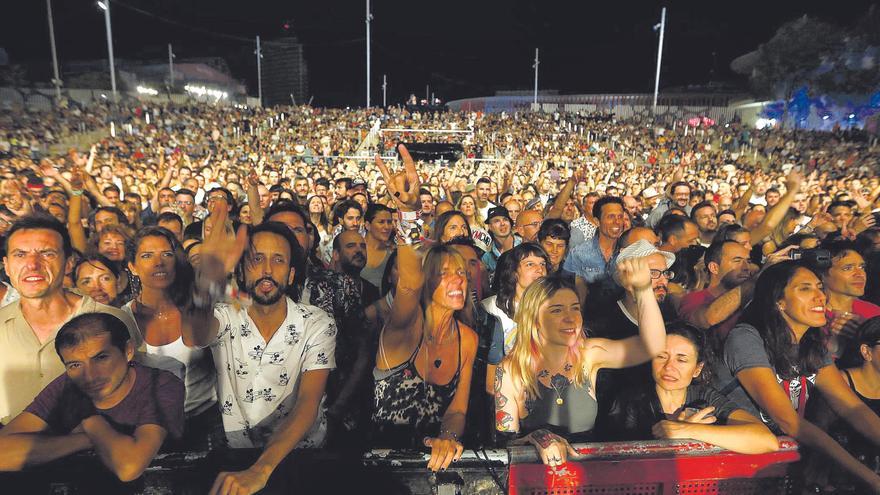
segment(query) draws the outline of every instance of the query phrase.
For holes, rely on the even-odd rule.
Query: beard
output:
[[[367,261],[365,255],[356,254],[349,259],[350,260],[345,260],[342,264],[342,268],[345,273],[352,274],[359,274],[361,270],[365,267]]]
[[[728,290],[733,289],[737,287],[746,281],[748,277],[743,276],[738,272],[732,271],[728,273],[721,279],[720,284]]]
[[[261,305],[271,305],[279,301],[285,294],[287,287],[287,283],[280,283],[269,277],[263,277],[250,284],[247,287],[247,292],[254,302]],[[275,287],[275,291],[265,294],[256,290],[257,286],[265,281],[271,282]]]

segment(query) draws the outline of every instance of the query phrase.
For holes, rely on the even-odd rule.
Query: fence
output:
[[[276,469],[263,493],[364,493],[377,494],[562,495],[614,494],[619,495],[663,495],[682,493],[693,495],[781,494],[790,492],[792,484],[788,469],[799,459],[796,443],[783,436],[778,452],[760,455],[737,454],[706,444],[687,440],[578,444],[574,446],[583,457],[554,470],[540,463],[533,447],[490,450],[466,450],[461,460],[434,476],[426,470],[428,455],[422,452],[374,450],[365,454],[316,451],[295,451]],[[136,482],[122,484],[115,480],[93,455],[76,455],[24,473],[0,473],[0,483],[5,493],[140,493],[186,495],[207,493],[216,474],[222,470],[239,470],[248,467],[260,453],[253,450],[161,454]]]

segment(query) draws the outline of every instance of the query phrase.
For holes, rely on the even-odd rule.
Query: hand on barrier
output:
[[[463,444],[452,438],[431,438],[429,437],[424,439],[424,445],[431,448],[431,456],[427,466],[430,471],[446,470],[451,463],[460,459],[463,453]]]
[[[567,462],[568,458],[577,458],[581,456],[569,443],[566,439],[545,429],[540,429],[514,442],[514,443],[523,443],[527,442],[535,446],[542,461],[546,465],[555,468],[561,466]]]
[[[264,488],[269,478],[269,474],[253,466],[247,470],[235,472],[221,472],[217,477],[208,495],[250,495],[259,491]]]

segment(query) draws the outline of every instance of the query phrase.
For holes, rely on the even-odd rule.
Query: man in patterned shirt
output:
[[[330,371],[335,367],[336,327],[332,318],[319,308],[294,302],[287,294],[295,279],[304,274],[305,257],[291,230],[282,223],[266,222],[252,229],[249,240],[242,230],[235,241],[230,234],[219,228],[205,241],[194,302],[195,309],[184,317],[182,328],[184,342],[189,346],[211,347],[218,376],[218,387],[224,429],[231,447],[260,447],[264,451],[252,466],[244,471],[219,473],[211,493],[251,494],[263,488],[276,467],[295,448],[320,446],[326,432],[324,409],[325,388]],[[250,297],[252,303],[247,307],[228,304],[211,304],[223,291],[225,276],[237,264],[238,284]]]

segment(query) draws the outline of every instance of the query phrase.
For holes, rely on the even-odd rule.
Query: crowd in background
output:
[[[147,104],[0,115],[0,232],[5,250],[0,315],[0,470],[16,470],[89,449],[122,481],[136,479],[160,449],[198,450],[246,447],[261,449],[262,455],[246,470],[220,473],[211,493],[252,493],[264,487],[275,469],[297,447],[348,449],[381,447],[430,449],[429,470],[444,470],[474,446],[532,444],[544,463],[556,469],[578,455],[572,442],[687,437],[748,454],[778,450],[777,434],[795,437],[806,454],[810,484],[880,490],[880,305],[879,146],[863,131],[753,130],[738,122],[698,126],[615,120],[611,114],[549,113],[414,112],[399,110]],[[409,152],[423,143],[461,144],[461,156],[452,160],[413,160]],[[88,149],[50,152],[74,136],[102,129],[114,125]]]

